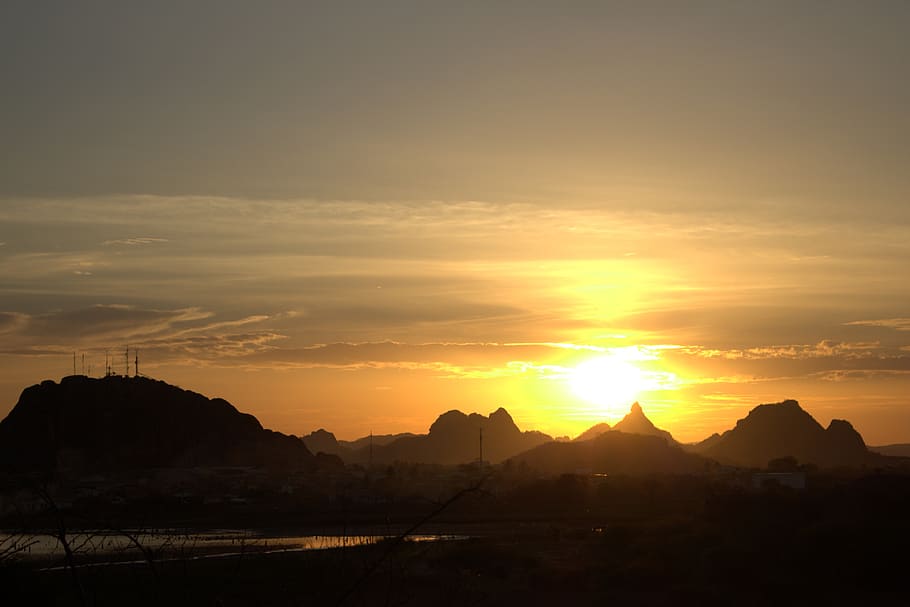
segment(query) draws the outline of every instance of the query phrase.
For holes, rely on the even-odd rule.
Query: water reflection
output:
[[[184,533],[167,530],[152,532],[130,532],[112,533],[108,532],[67,534],[66,541],[71,551],[80,564],[105,564],[143,562],[152,558],[157,561],[184,558],[210,558],[234,556],[249,552],[262,553],[334,549],[368,545],[398,537],[393,534],[376,534],[268,535],[242,530],[222,530],[206,532]],[[65,558],[65,548],[59,537],[48,534],[0,534],[0,547],[6,547],[10,558],[47,562]],[[408,535],[406,541],[419,542],[463,539],[464,536],[439,534]]]

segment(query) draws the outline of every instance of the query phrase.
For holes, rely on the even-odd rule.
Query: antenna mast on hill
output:
[[[127,344],[125,351],[125,370],[124,377],[129,377],[129,347]]]
[[[82,375],[85,375],[85,355],[86,354],[82,353],[81,358],[81,369]]]
[[[137,378],[139,375],[139,367],[138,348],[135,352],[134,370],[134,374]]]

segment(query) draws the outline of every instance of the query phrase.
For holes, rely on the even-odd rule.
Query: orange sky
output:
[[[439,413],[452,408],[487,413],[504,405],[522,427],[573,435],[599,421],[619,419],[633,394],[605,367],[579,391],[576,367],[594,358],[626,361],[641,384],[636,396],[654,422],[686,442],[729,428],[755,404],[795,398],[824,424],[833,417],[850,419],[870,444],[910,441],[910,208],[910,81],[905,77],[910,9],[905,3],[764,5],[570,3],[434,7],[394,2],[346,7],[185,3],[141,7],[112,2],[91,13],[78,6],[16,5],[0,23],[5,94],[0,107],[0,413],[5,415],[25,386],[72,372],[72,351],[84,353],[98,376],[107,350],[139,347],[142,372],[232,402],[277,430],[301,434],[323,426],[345,439],[372,432],[424,431]]]

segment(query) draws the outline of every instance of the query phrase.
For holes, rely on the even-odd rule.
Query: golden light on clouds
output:
[[[0,117],[6,153],[0,170],[0,416],[12,407],[24,385],[71,371],[72,351],[86,352],[100,366],[107,348],[139,347],[147,373],[230,400],[279,431],[302,433],[324,426],[344,438],[376,432],[422,431],[446,409],[486,412],[503,405],[524,428],[569,435],[626,410],[633,399],[680,440],[696,440],[727,428],[755,404],[798,397],[821,421],[834,416],[850,419],[872,444],[908,440],[900,428],[910,427],[910,282],[902,279],[910,262],[910,146],[907,7],[844,6],[819,16],[804,4],[666,13],[596,2],[584,11],[557,3],[532,11],[455,5],[452,12],[392,3],[356,11],[325,6],[325,17],[342,17],[349,36],[336,36],[305,4],[235,6],[236,18],[211,20],[201,32],[196,17],[171,23],[136,16],[134,5],[104,20],[88,20],[76,46],[68,33],[82,6],[10,18],[3,38],[14,60]],[[167,38],[169,53],[132,45]]]

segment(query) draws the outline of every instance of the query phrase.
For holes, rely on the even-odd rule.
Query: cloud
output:
[[[910,331],[910,318],[886,318],[888,319],[865,320],[855,321],[844,323],[847,326],[854,326],[877,327],[888,328],[900,331]]]
[[[794,360],[833,357],[856,358],[870,358],[882,347],[878,342],[838,342],[830,340],[823,340],[815,344],[801,344],[781,345],[740,349],[722,349],[695,347],[684,347],[680,349],[685,353],[705,358],[720,358],[732,360],[748,360],[789,359]]]
[[[282,334],[269,330],[237,330],[271,319],[266,315],[256,315],[210,322],[215,313],[197,308],[157,309],[118,304],[99,304],[90,306],[35,315],[9,312],[0,312],[0,331],[5,337],[0,354],[28,356],[66,355],[76,349],[98,357],[108,349],[122,347],[127,344],[142,351],[153,365],[177,361],[206,365],[219,360],[242,358],[274,347],[273,343],[286,338]]]
[[[787,381],[832,381],[840,377],[851,377],[860,373],[868,373],[870,377],[885,377],[892,373],[902,373],[910,369],[910,354],[903,347],[872,342],[841,342],[830,340],[823,340],[815,344],[797,344],[724,350],[689,346],[665,353],[664,362],[672,368],[687,369],[682,374],[686,384],[708,384],[717,383],[740,384],[758,384]]]
[[[811,376],[822,381],[835,382],[860,381],[880,380],[890,378],[899,378],[910,377],[910,369],[892,369],[888,370],[876,369],[835,369],[814,374]]]
[[[23,333],[39,342],[68,343],[81,343],[105,340],[119,342],[124,340],[148,338],[180,327],[185,324],[202,320],[211,317],[212,313],[194,307],[171,310],[143,308],[131,305],[113,304],[96,304],[91,306],[66,310],[62,310],[30,316],[22,329]]]
[[[137,342],[135,346],[152,355],[159,362],[171,362],[175,358],[206,365],[216,364],[220,362],[232,365],[231,359],[245,358],[262,351],[275,349],[274,343],[287,337],[276,332],[261,331],[258,332],[209,334],[170,336],[164,338]]]
[[[205,359],[200,363],[211,366],[238,366],[250,369],[331,369],[348,371],[394,369],[429,373],[441,379],[495,379],[520,376],[532,376],[547,380],[566,380],[580,359],[578,353],[594,352],[621,357],[626,360],[651,361],[658,359],[654,353],[671,346],[656,346],[650,351],[645,347],[627,347],[609,348],[566,343],[500,343],[468,342],[410,343],[393,341],[319,344],[302,347],[282,347],[272,343],[284,337],[273,334],[262,334],[262,342],[247,343],[245,352],[237,352],[238,356],[215,359],[209,350],[212,346],[200,347],[206,340],[201,338],[181,345],[196,352]],[[654,390],[674,389],[679,383],[675,373],[644,368],[642,373]]]
[[[0,312],[0,334],[12,332],[20,330],[28,323],[28,316],[24,314],[16,312]]]
[[[138,238],[133,238],[109,240],[102,242],[102,246],[135,246],[169,242],[168,239],[155,237],[136,237]]]

